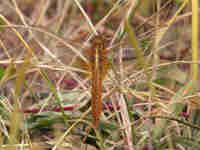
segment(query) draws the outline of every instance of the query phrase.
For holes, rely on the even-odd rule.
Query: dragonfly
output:
[[[31,30],[40,32],[51,37],[60,43],[61,43],[66,47],[67,47],[78,56],[74,62],[75,66],[74,68],[73,63],[71,68],[71,66],[67,66],[61,62],[58,58],[54,57],[53,53],[46,48],[44,44],[43,44],[39,41],[37,41],[40,46],[54,59],[59,63],[60,63],[62,67],[58,68],[58,67],[53,68],[53,67],[50,69],[61,70],[69,70],[73,71],[78,72],[84,76],[85,78],[87,75],[89,82],[90,80],[91,88],[91,100],[92,116],[94,121],[93,123],[95,128],[97,128],[100,117],[102,110],[102,101],[103,85],[103,81],[105,78],[108,72],[111,67],[111,61],[109,61],[108,54],[110,52],[106,46],[107,46],[108,41],[104,33],[101,33],[91,38],[89,46],[88,45],[84,47],[80,44],[75,41],[75,42],[72,40],[66,39],[54,33],[43,27],[33,26],[26,27],[24,26],[16,25],[12,25],[12,27],[17,28],[28,28]],[[37,67],[43,68],[48,67],[43,64],[36,64]],[[85,50],[81,51],[77,50],[77,46],[78,47]],[[30,112],[32,111],[26,110],[23,112]],[[17,61],[14,63],[22,63],[22,61],[17,62]]]

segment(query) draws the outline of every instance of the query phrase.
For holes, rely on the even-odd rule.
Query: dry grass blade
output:
[[[199,35],[199,15],[198,11],[199,7],[199,1],[192,1],[192,61],[196,62],[196,61],[200,60],[198,59],[199,53],[199,37],[198,39]],[[194,82],[197,82],[198,78],[199,67],[197,63],[193,63],[191,69],[192,67],[192,77],[191,77]]]
[[[0,5],[0,49],[1,53],[0,58],[0,147],[7,150],[19,149],[42,150],[51,149],[55,150],[62,149],[71,149],[75,150],[89,149],[109,150],[120,149],[134,150],[173,149],[186,149],[191,150],[200,148],[199,137],[200,116],[197,87],[199,63],[198,44],[199,1],[179,0],[155,0],[151,1],[133,0],[104,0],[100,1],[96,0],[53,0],[36,2],[32,0],[15,0],[5,1],[1,0]],[[192,79],[189,83],[186,79]]]
[[[95,35],[97,35],[97,32],[90,19],[86,13],[83,8],[80,4],[78,0],[74,0],[74,1],[78,7],[79,8],[86,19],[88,23],[88,24]]]

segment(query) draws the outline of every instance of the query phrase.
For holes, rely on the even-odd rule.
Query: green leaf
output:
[[[174,117],[178,117],[178,116],[183,110],[185,106],[184,103],[177,101],[178,100],[183,98],[183,96],[192,94],[194,92],[195,88],[191,88],[193,84],[193,81],[189,81],[186,85],[181,88],[176,94],[176,95],[173,96],[170,101],[171,102],[168,107],[169,107],[169,110],[170,114],[174,116]],[[170,122],[167,120],[158,120],[158,121],[155,128],[154,127],[153,132],[154,138],[160,138],[164,132],[164,130],[168,124]]]
[[[6,69],[2,67],[0,67],[0,80],[1,80],[5,73]]]
[[[54,112],[42,112],[39,114],[34,114],[29,117],[26,121],[27,127],[30,129],[37,129],[50,128],[52,124],[53,125],[55,123],[60,122],[62,121],[61,117],[58,113]]]

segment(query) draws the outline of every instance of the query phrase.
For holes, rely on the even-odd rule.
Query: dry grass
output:
[[[36,150],[88,149],[115,150],[150,150],[157,149],[162,150],[173,149],[188,150],[199,149],[199,101],[198,72],[198,32],[198,1],[171,1],[157,0],[148,1],[126,0],[100,1],[96,0],[77,1],[53,0],[49,1],[41,0],[36,1],[12,0],[8,1],[0,1],[0,80],[1,95],[0,100],[0,146],[7,150],[19,149]],[[106,46],[109,53],[110,69],[103,83],[103,108],[98,129],[93,129],[90,104],[91,96],[91,88],[90,79],[83,74],[91,74],[79,64],[80,60],[87,63],[90,61],[84,52],[90,45],[90,39],[99,32],[104,35],[107,40]]]

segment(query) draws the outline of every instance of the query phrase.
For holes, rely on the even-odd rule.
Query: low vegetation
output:
[[[49,1],[41,0],[0,0],[0,7],[0,138],[0,148],[7,150],[51,150],[62,150],[67,149],[78,150],[82,149],[95,150],[189,150],[195,150],[200,149],[200,119],[199,100],[200,96],[198,70],[199,66],[198,41],[198,19],[199,13],[198,1],[186,0],[109,0],[84,0],[53,0]]]

